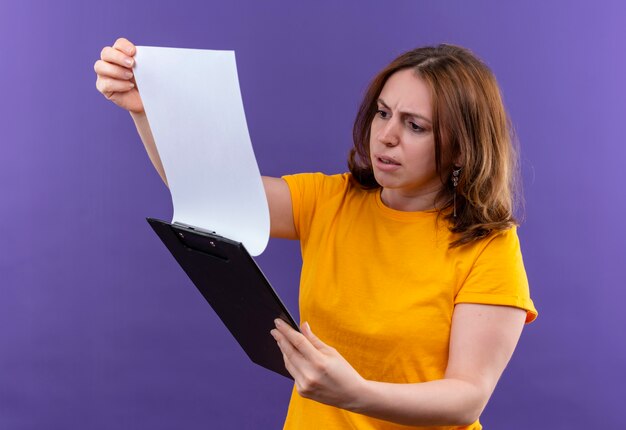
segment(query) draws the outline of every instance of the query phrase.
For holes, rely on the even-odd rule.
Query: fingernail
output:
[[[133,53],[133,49],[132,47],[128,47],[124,50],[130,55],[134,54]]]
[[[131,83],[130,82],[130,87],[131,89],[135,87],[135,84]]]
[[[276,329],[272,329],[270,332],[270,333],[272,336],[272,337],[276,338]]]
[[[305,322],[304,325],[307,332],[311,333],[311,329],[310,326],[308,322]]]
[[[132,78],[133,74],[132,72],[128,71],[127,70],[124,74],[124,76],[128,79]]]
[[[283,323],[284,322],[280,319],[275,319],[274,321],[276,326],[279,327],[281,327]]]
[[[125,58],[124,61],[125,64],[129,66],[132,66],[133,62],[134,61],[130,58]]]

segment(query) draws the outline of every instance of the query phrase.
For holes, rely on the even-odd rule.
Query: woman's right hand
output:
[[[109,100],[113,102],[117,105],[133,113],[143,113],[144,109],[142,101],[138,91],[132,70],[136,48],[131,42],[124,38],[119,38],[112,47],[105,47],[101,52],[101,59],[95,62],[94,69],[97,75],[96,88]]]

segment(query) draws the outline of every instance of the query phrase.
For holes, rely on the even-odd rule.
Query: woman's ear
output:
[[[464,166],[464,158],[462,154],[460,154],[453,158],[453,166],[458,167]]]

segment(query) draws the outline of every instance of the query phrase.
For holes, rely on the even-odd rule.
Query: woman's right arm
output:
[[[132,70],[136,48],[131,42],[124,38],[119,38],[112,47],[105,47],[101,52],[101,59],[94,64],[94,69],[97,75],[96,87],[106,98],[124,109],[129,111],[149,157],[152,163],[164,182],[168,186],[167,179],[154,140],[136,84]],[[270,237],[297,239],[297,235],[294,224],[292,208],[291,195],[286,181],[280,178],[262,177],[270,213]]]
[[[168,184],[164,169],[157,149],[145,111],[141,112],[131,112],[130,113],[136,127],[138,133],[143,143],[149,157],[153,165],[166,185],[167,187]]]
[[[152,163],[167,187],[167,180],[154,140],[136,84],[132,70],[136,48],[131,42],[124,38],[119,38],[112,47],[105,47],[101,52],[101,59],[94,64],[94,69],[97,75],[96,87],[106,98],[129,112],[135,123],[137,130]]]

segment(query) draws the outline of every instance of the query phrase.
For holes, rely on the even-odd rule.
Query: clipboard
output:
[[[301,331],[289,312],[243,244],[218,235],[213,232],[176,222],[172,224],[158,219],[147,218],[148,222],[181,267],[186,273],[251,360],[261,366],[291,379],[294,379],[285,368],[282,354],[270,332],[275,327],[274,319],[280,318],[296,330]]]

